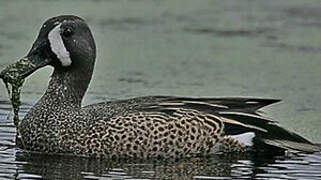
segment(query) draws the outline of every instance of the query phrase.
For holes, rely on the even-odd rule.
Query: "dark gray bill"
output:
[[[0,74],[0,78],[2,78],[4,82],[13,84],[14,83],[15,83],[24,79],[32,73],[38,69],[48,64],[49,64],[49,60],[44,59],[40,59],[36,54],[35,56],[25,57],[19,60],[15,63],[8,66],[3,70],[2,70]]]
[[[8,94],[10,98],[13,107],[14,117],[14,123],[16,127],[18,127],[19,121],[19,114],[18,116],[19,108],[21,103],[20,98],[21,88],[24,82],[24,79],[29,75],[38,69],[48,64],[50,61],[45,59],[41,59],[36,53],[35,55],[31,55],[27,57],[23,58],[19,60],[15,63],[8,66],[3,70],[1,71],[0,76],[0,77],[3,81],[8,91]]]

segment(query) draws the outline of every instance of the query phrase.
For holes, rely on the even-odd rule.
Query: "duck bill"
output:
[[[47,65],[50,63],[50,59],[46,59],[39,57],[38,53],[33,55],[29,55],[23,58],[12,64],[7,66],[5,69],[0,72],[0,78],[2,78],[5,82],[12,83],[13,83],[18,80],[24,79],[34,72],[38,69]]]

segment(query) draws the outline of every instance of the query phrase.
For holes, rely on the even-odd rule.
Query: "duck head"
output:
[[[21,67],[15,69],[18,73],[20,78],[25,78],[40,68],[49,65],[53,66],[55,70],[62,73],[66,73],[75,71],[79,74],[83,73],[90,77],[91,77],[96,56],[96,49],[94,40],[91,32],[85,21],[80,17],[69,15],[64,15],[51,18],[46,21],[41,28],[38,36],[32,46],[26,57],[22,58],[24,65],[21,66],[21,61],[19,61],[15,64],[11,65],[0,73],[0,78],[7,79],[7,74],[11,67]]]

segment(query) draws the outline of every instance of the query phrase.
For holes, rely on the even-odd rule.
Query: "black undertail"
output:
[[[293,150],[308,152],[320,151],[321,148],[303,137],[295,133],[282,128],[278,123],[270,118],[262,116],[259,111],[263,107],[279,102],[279,99],[242,98],[192,98],[180,97],[156,96],[154,102],[141,107],[145,111],[161,111],[171,115],[179,109],[189,109],[196,110],[200,112],[218,117],[224,122],[224,131],[225,135],[235,135],[250,132],[255,132],[254,145],[254,149],[257,151],[269,151],[274,150],[276,151]]]

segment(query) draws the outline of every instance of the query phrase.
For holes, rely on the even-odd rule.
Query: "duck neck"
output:
[[[60,69],[55,69],[50,80],[48,88],[45,93],[41,100],[46,102],[46,104],[58,104],[63,107],[68,106],[80,108],[81,106],[82,100],[85,94],[91,79],[92,71],[86,72],[79,70],[72,70],[68,71]]]

